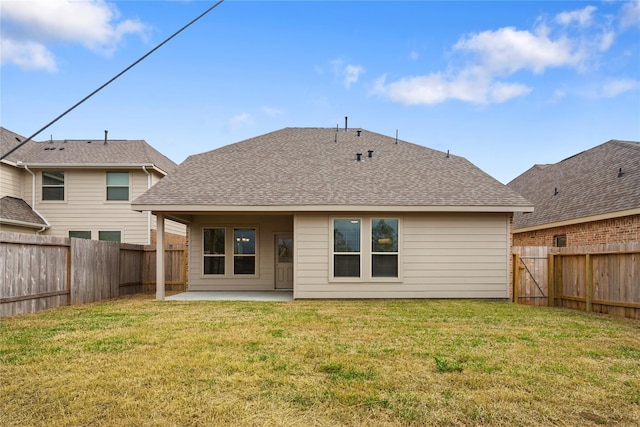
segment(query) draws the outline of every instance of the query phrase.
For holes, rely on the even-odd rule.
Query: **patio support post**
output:
[[[161,214],[157,214],[156,252],[156,300],[164,300],[165,296],[165,287],[164,248],[164,235],[165,217]]]

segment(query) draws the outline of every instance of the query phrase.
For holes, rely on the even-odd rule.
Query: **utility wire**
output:
[[[107,86],[136,65],[145,59],[150,55],[172,39],[187,28],[207,14],[223,2],[225,0],[220,0],[202,13],[151,50],[108,81],[75,104],[39,130],[6,153],[0,156],[0,160],[5,158],[25,144],[30,141],[39,134],[53,124],[80,105]]]

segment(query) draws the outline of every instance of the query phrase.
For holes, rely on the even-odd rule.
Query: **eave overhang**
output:
[[[30,228],[39,229],[47,229],[51,227],[50,225],[37,223],[28,222],[5,218],[0,217],[0,223],[3,224],[11,225]]]
[[[133,163],[129,164],[125,163],[119,164],[121,163],[29,163],[18,161],[15,166],[22,167],[26,166],[31,169],[109,169],[113,170],[124,169],[137,169],[146,168],[149,170],[153,170],[164,176],[165,176],[169,173],[159,168],[155,165],[151,163]]]
[[[640,215],[640,207],[632,209],[584,217],[571,219],[525,227],[517,228],[512,229],[514,233],[521,233],[559,227],[598,221],[636,215]]]
[[[453,205],[429,206],[364,205],[274,205],[264,206],[228,205],[173,205],[141,204],[132,204],[132,209],[136,211],[151,211],[155,213],[168,212],[190,214],[205,214],[209,212],[378,212],[382,211],[393,212],[471,212],[496,213],[533,212],[533,206],[510,206],[506,205],[486,206],[457,206]]]

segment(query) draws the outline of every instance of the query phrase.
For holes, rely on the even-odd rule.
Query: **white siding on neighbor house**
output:
[[[190,224],[189,249],[189,270],[188,291],[233,290],[258,290],[269,291],[275,289],[275,234],[280,233],[291,233],[293,228],[291,215],[214,215],[210,216],[199,216]],[[226,239],[233,238],[233,228],[257,228],[256,265],[256,276],[239,275],[234,277],[227,267],[226,277],[217,277],[203,274],[203,228],[217,228],[226,227]],[[233,257],[233,253],[226,252],[226,257]]]
[[[372,218],[399,218],[401,224],[399,234],[399,279],[394,281],[338,281],[331,278],[330,262],[331,252],[332,214],[296,214],[294,221],[294,236],[296,247],[296,262],[294,266],[294,298],[509,298],[508,262],[509,258],[509,214],[463,214],[453,213],[397,214],[389,213],[372,215],[356,214],[350,215],[355,218]],[[370,244],[363,239],[363,279],[370,265],[366,257],[371,256],[364,247]]]
[[[65,201],[43,201],[41,184],[42,176],[42,169],[34,170],[36,178],[36,210],[44,216],[51,225],[50,229],[44,234],[63,237],[68,237],[69,231],[91,231],[93,239],[98,239],[98,231],[120,231],[122,242],[136,244],[147,244],[149,240],[149,216],[147,212],[136,212],[131,209],[131,201],[148,189],[148,176],[142,169],[134,170],[129,170],[129,201],[106,201],[106,174],[108,169],[99,170],[91,169],[60,169],[51,169],[52,170],[63,170],[65,174]],[[26,187],[28,182],[28,199],[31,199],[30,178],[24,182]],[[121,173],[125,170],[113,170]]]
[[[9,196],[24,199],[27,203],[31,204],[31,199],[29,195],[28,201],[24,196],[23,189],[23,182],[25,173],[23,169],[0,163],[0,197]]]

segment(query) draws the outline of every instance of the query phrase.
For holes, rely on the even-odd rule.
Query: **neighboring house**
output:
[[[132,202],[133,209],[158,214],[158,231],[166,217],[189,224],[188,290],[264,290],[293,289],[295,298],[509,298],[510,223],[513,213],[533,210],[529,202],[463,158],[364,130],[323,128],[287,128],[190,157],[171,174]],[[158,299],[164,298],[163,286],[157,288]],[[159,250],[157,261],[160,267],[163,257]]]
[[[105,131],[105,140],[55,140],[43,142],[30,141],[0,161],[0,229],[6,231],[118,241],[137,244],[149,244],[155,241],[155,218],[149,213],[138,213],[131,210],[131,200],[140,195],[177,166],[143,140],[107,140]],[[6,154],[26,138],[0,127],[0,154]],[[168,242],[185,242],[186,227],[179,223],[167,223]]]
[[[532,202],[535,208],[534,213],[516,213],[513,222],[514,246],[579,246],[601,244],[635,242],[640,241],[640,142],[612,140],[554,164],[536,165],[506,185]]]

